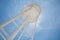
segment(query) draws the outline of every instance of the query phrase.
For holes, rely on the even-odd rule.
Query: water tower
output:
[[[22,28],[24,27],[24,30],[21,33],[20,37],[17,40],[20,40],[22,36],[24,33],[25,30],[30,33],[29,31],[27,31],[27,30],[30,30],[30,29],[28,29],[28,27],[24,27],[24,25],[25,23],[28,23],[30,27],[30,25],[33,25],[31,28],[32,30],[30,38],[31,38],[31,40],[34,40],[34,33],[36,29],[36,24],[39,16],[40,16],[40,12],[41,12],[40,6],[38,4],[30,4],[30,5],[28,5],[27,7],[24,8],[23,12],[15,16],[16,16],[5,22],[0,26],[0,28],[2,31],[3,27],[5,27],[7,25],[11,23],[13,23],[14,25],[18,26],[18,24],[16,22],[13,21],[16,20],[20,16],[23,18],[24,21],[21,23],[21,25],[19,25],[19,27],[12,33],[12,35],[8,36],[8,40],[13,40],[21,29]],[[4,34],[7,35],[7,33],[4,31]],[[21,19],[20,19],[21,20]],[[27,29],[27,30],[26,29]]]

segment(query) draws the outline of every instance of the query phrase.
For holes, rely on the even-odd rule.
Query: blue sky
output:
[[[29,4],[34,3],[38,3],[41,7],[41,11],[42,9],[41,15],[38,20],[38,23],[37,32],[36,32],[34,37],[36,37],[33,39],[38,40],[59,40],[60,33],[59,35],[60,31],[59,33],[60,25],[60,0],[0,0],[0,24],[1,24],[13,17],[22,12],[24,8],[25,7]],[[14,29],[13,28],[13,30],[14,30]],[[23,40],[24,40],[24,39],[23,38]]]

